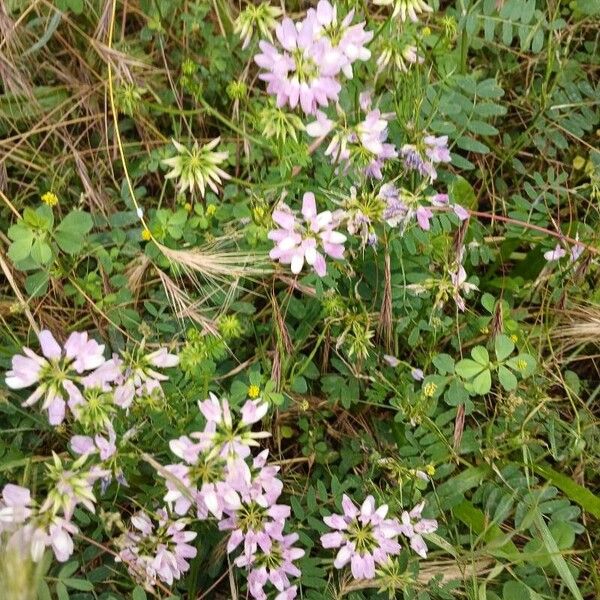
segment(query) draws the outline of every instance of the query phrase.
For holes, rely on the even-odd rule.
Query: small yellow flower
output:
[[[422,34],[425,36],[427,36],[431,34],[431,29],[428,27],[424,27],[422,30]]]
[[[436,470],[433,464],[429,464],[425,466],[425,471],[429,476],[433,476],[435,474]]]
[[[187,202],[184,204],[184,208],[188,213],[191,212],[193,207],[191,203]]]
[[[572,161],[572,165],[575,170],[582,170],[584,167],[586,163],[586,159],[584,157],[580,156],[576,156]]]
[[[249,386],[248,390],[248,394],[249,398],[254,399],[256,399],[260,394],[260,390],[259,386],[253,384]]]
[[[42,202],[51,207],[52,207],[57,205],[59,200],[58,199],[57,195],[51,191],[47,191],[49,192],[44,193],[41,197]]]
[[[207,206],[206,211],[207,216],[214,216],[216,213],[217,208],[216,205],[212,204],[211,204]]]
[[[437,385],[433,382],[429,382],[423,386],[423,392],[426,397],[433,397],[437,389]]]
[[[486,326],[484,326],[480,328],[480,332],[483,334],[488,334],[489,332],[489,328]]]
[[[512,334],[511,336],[510,334],[510,339],[515,343],[519,342],[518,341],[518,336],[516,334]]]
[[[152,235],[149,229],[148,228],[144,228],[142,231],[141,236],[142,240],[146,241],[150,241],[152,239]]]

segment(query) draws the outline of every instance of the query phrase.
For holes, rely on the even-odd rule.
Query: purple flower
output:
[[[447,136],[436,137],[431,135],[427,135],[423,139],[422,143],[417,146],[409,144],[403,146],[400,153],[404,160],[405,169],[418,171],[422,176],[426,177],[432,181],[437,178],[437,172],[434,164],[450,162],[451,158],[447,145],[448,140]]]
[[[71,333],[62,349],[49,330],[44,330],[38,335],[43,358],[27,348],[23,348],[24,355],[15,355],[12,360],[12,369],[6,373],[6,385],[13,389],[21,389],[37,384],[35,391],[23,402],[23,406],[31,406],[44,397],[42,408],[48,411],[49,422],[54,425],[58,425],[64,420],[66,409],[66,399],[73,400],[73,381],[78,381],[81,373],[100,367],[105,361],[103,354],[104,346],[89,338],[87,333]]]
[[[33,562],[40,562],[46,547],[51,547],[58,561],[63,562],[69,558],[73,551],[73,543],[71,535],[78,532],[78,528],[67,519],[61,517],[53,510],[42,507],[34,509],[29,489],[8,483],[3,489],[0,504],[0,533],[7,532],[10,536],[7,542],[7,547],[23,555],[29,551]]]
[[[462,264],[459,264],[456,271],[450,273],[451,276],[451,280],[454,290],[453,296],[459,310],[464,312],[466,305],[464,300],[461,295],[462,292],[470,293],[470,292],[478,289],[476,285],[468,282],[466,272]]]
[[[553,250],[548,251],[544,253],[544,258],[549,262],[553,261],[557,261],[567,255],[567,251],[562,248],[560,244],[557,244]]]
[[[254,57],[255,62],[264,70],[258,77],[267,82],[267,92],[276,95],[277,106],[282,107],[287,104],[293,109],[299,104],[306,114],[314,114],[318,106],[326,106],[330,100],[337,100],[341,87],[336,77],[347,59],[341,52],[333,50],[327,37],[316,38],[316,23],[314,19],[306,19],[296,25],[290,18],[284,18],[276,29],[276,36],[284,52],[264,40],[258,44],[262,52]]]
[[[326,273],[326,263],[323,253],[335,259],[343,259],[345,235],[336,231],[331,210],[317,213],[315,197],[312,192],[306,192],[303,197],[302,212],[304,223],[300,222],[296,215],[288,205],[284,204],[273,212],[273,219],[281,228],[269,231],[268,238],[277,243],[270,253],[270,257],[284,264],[290,264],[292,273],[299,274],[304,266],[304,262],[313,267],[318,276],[324,277]]]
[[[326,0],[320,0],[316,9],[308,9],[306,20],[312,20],[316,37],[326,36],[333,50],[339,51],[344,59],[341,68],[347,78],[353,78],[352,65],[356,60],[367,61],[372,53],[364,46],[373,39],[373,32],[365,32],[365,21],[351,26],[354,15],[353,8],[340,23],[337,17],[337,7]]]
[[[32,504],[31,495],[29,489],[9,483],[5,485],[2,491],[2,499],[0,502],[0,532],[13,529],[15,525],[22,524],[28,519],[32,512],[31,506]]]
[[[257,440],[271,436],[266,432],[251,432],[251,426],[263,418],[268,410],[268,403],[255,400],[248,400],[241,409],[241,419],[234,423],[227,399],[220,400],[211,392],[208,399],[199,403],[199,409],[207,420],[207,424],[204,431],[192,433],[191,437],[199,440],[201,449],[205,451],[215,452],[227,460],[244,459],[250,455],[252,446],[258,446]]]
[[[303,549],[294,547],[294,543],[298,540],[298,534],[283,535],[283,524],[279,523],[271,532],[271,543],[266,551],[257,545],[251,555],[243,554],[236,558],[235,563],[238,567],[246,567],[248,571],[248,589],[252,597],[258,600],[266,600],[267,596],[264,591],[264,586],[269,582],[281,593],[290,588],[289,576],[298,578],[301,574],[301,570],[292,562],[302,557],[305,553]]]
[[[236,490],[230,481],[227,464],[223,458],[217,454],[201,451],[202,444],[194,444],[190,438],[183,436],[179,439],[170,441],[170,447],[173,453],[184,460],[188,464],[175,464],[165,466],[167,473],[166,478],[167,493],[163,500],[169,504],[174,503],[174,509],[177,514],[184,515],[194,505],[199,519],[207,519],[211,514],[217,518],[222,518],[224,509],[235,510],[240,507],[240,499]],[[234,465],[240,462],[245,465],[242,461],[233,461]]]
[[[119,366],[122,374],[115,380],[114,400],[117,405],[125,409],[129,408],[136,397],[140,397],[156,395],[162,395],[161,382],[168,380],[168,376],[156,371],[155,368],[170,368],[176,366],[179,362],[178,356],[170,353],[164,347],[148,354],[143,354],[143,345],[134,352],[123,352],[123,360]]]
[[[125,563],[130,574],[143,585],[152,588],[155,584],[157,579],[169,585],[180,578],[189,568],[188,560],[195,557],[197,553],[196,548],[188,543],[196,538],[197,533],[185,530],[188,521],[170,519],[166,511],[162,509],[157,512],[157,526],[146,513],[140,512],[131,517],[131,522],[134,529],[126,533],[119,541],[120,551],[115,561]]]
[[[424,378],[424,374],[422,369],[418,368],[413,368],[411,371],[411,375],[414,380],[417,381],[422,381]]]
[[[232,531],[227,546],[227,552],[231,554],[243,541],[243,554],[248,558],[252,556],[258,547],[265,553],[270,551],[273,539],[277,538],[285,521],[290,516],[290,507],[286,505],[275,504],[273,499],[266,496],[254,488],[243,498],[241,506],[237,511],[225,510],[227,517],[220,521],[218,525],[220,531]]]
[[[421,502],[409,512],[403,511],[401,518],[400,532],[408,538],[412,549],[423,558],[427,558],[427,547],[421,534],[433,533],[437,530],[438,524],[436,520],[432,519],[422,519],[421,516],[425,502]]]
[[[316,112],[316,120],[306,126],[307,133],[312,137],[322,137],[334,131],[331,141],[325,151],[325,155],[330,157],[332,163],[341,163],[345,173],[352,163],[360,164],[365,175],[381,179],[384,162],[398,155],[393,144],[387,143],[387,120],[390,115],[382,114],[378,109],[370,110],[370,98],[363,98],[362,104],[368,111],[364,120],[351,127],[345,125],[346,116],[341,113],[342,121],[336,124],[321,111]]]
[[[344,495],[342,501],[343,515],[334,514],[324,518],[324,522],[335,531],[321,536],[321,542],[324,548],[340,548],[334,561],[334,566],[341,570],[349,561],[354,579],[371,579],[375,577],[375,564],[384,565],[390,556],[398,554],[401,548],[396,539],[400,532],[400,523],[395,519],[385,519],[388,509],[387,505],[383,505],[376,509],[373,496],[367,496],[360,509],[356,507],[349,497]]]
[[[426,156],[434,163],[446,162],[445,163],[452,161],[447,144],[448,144],[448,136],[437,137],[430,135],[424,137],[425,152]]]

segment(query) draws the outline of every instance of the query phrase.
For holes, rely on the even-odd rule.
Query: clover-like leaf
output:
[[[461,377],[466,380],[469,380],[473,378],[483,371],[486,368],[480,363],[470,359],[462,359],[456,364],[455,368],[455,372]]]
[[[513,341],[509,337],[504,334],[501,334],[496,337],[495,342],[495,352],[497,360],[500,362],[504,361],[514,351],[515,345]]]
[[[516,377],[508,368],[501,364],[498,369],[498,375],[500,383],[506,391],[511,391],[517,388],[518,382]]]
[[[489,356],[488,352],[486,348],[482,346],[475,346],[471,351],[471,355],[474,361],[485,367],[489,364]]]

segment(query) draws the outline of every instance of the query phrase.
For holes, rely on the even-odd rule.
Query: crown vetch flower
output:
[[[176,156],[162,160],[163,164],[172,168],[165,177],[168,179],[177,178],[180,192],[188,190],[193,194],[196,187],[200,190],[201,197],[205,195],[207,184],[214,193],[218,194],[217,184],[221,184],[223,180],[232,178],[219,165],[226,161],[229,155],[224,151],[213,151],[220,142],[220,138],[216,138],[201,147],[196,140],[190,149],[173,139],[172,142],[178,152]]]
[[[339,22],[337,15],[337,6],[332,4],[327,0],[320,0],[315,9],[310,8],[307,13],[307,20],[312,19],[316,37],[326,36],[331,44],[332,49],[339,51],[345,59],[342,64],[342,70],[347,78],[353,78],[352,65],[356,60],[367,61],[371,55],[370,50],[364,46],[373,39],[373,32],[365,31],[365,21],[351,26],[354,15],[354,8]]]
[[[434,10],[423,0],[373,0],[375,4],[384,6],[393,5],[393,10],[392,17],[395,17],[399,15],[402,21],[409,19],[413,22],[418,22],[418,15],[425,12],[431,12]]]
[[[428,549],[424,540],[421,534],[433,533],[437,530],[438,524],[436,519],[424,519],[421,517],[425,502],[421,502],[410,511],[403,511],[401,518],[400,532],[407,537],[410,541],[411,548],[421,557],[426,558]]]
[[[341,569],[350,561],[351,571],[355,579],[371,579],[375,577],[375,564],[385,564],[389,556],[398,554],[401,548],[396,539],[400,533],[400,523],[395,519],[386,519],[388,505],[383,505],[376,509],[374,497],[368,495],[359,510],[348,496],[344,495],[342,501],[343,514],[333,514],[323,518],[324,522],[335,531],[321,536],[321,542],[324,548],[340,548],[333,563],[336,568]]]
[[[232,531],[227,546],[227,552],[231,554],[243,541],[243,552],[248,558],[255,553],[258,546],[263,552],[270,552],[273,539],[279,535],[286,519],[290,516],[291,510],[289,506],[275,503],[276,499],[269,498],[255,489],[251,489],[249,493],[242,499],[241,507],[234,511],[225,509],[226,518],[222,519],[218,525],[220,531]]]
[[[23,348],[24,355],[15,355],[12,359],[12,369],[6,373],[6,385],[13,389],[22,389],[37,384],[35,391],[23,402],[23,406],[30,406],[43,398],[42,408],[48,411],[49,422],[54,425],[58,425],[64,420],[66,409],[66,399],[73,400],[73,381],[79,381],[81,373],[100,367],[105,361],[103,354],[104,346],[89,338],[87,332],[74,332],[68,338],[62,349],[50,331],[44,329],[38,336],[43,357],[38,355],[28,348]]]
[[[46,547],[51,547],[58,561],[64,562],[71,556],[74,546],[71,536],[78,531],[77,527],[48,507],[36,507],[31,497],[30,491],[26,488],[12,484],[6,484],[2,492],[2,500],[0,500],[0,533],[9,533],[7,547],[22,554],[29,553],[34,562],[40,562]]]
[[[341,87],[336,77],[347,59],[341,52],[334,51],[327,37],[316,38],[316,24],[314,19],[306,19],[296,25],[291,19],[285,17],[276,29],[276,36],[284,52],[279,51],[275,46],[265,41],[259,43],[261,53],[254,57],[255,63],[265,71],[258,76],[267,83],[267,92],[276,95],[277,106],[282,107],[287,104],[293,109],[299,104],[306,114],[313,114],[319,106],[326,106],[330,100],[337,100]]]
[[[250,3],[239,14],[234,24],[234,31],[243,40],[242,49],[246,49],[250,42],[254,33],[256,28],[262,37],[272,40],[272,31],[277,25],[277,19],[281,16],[282,12],[280,8],[275,6],[271,6],[268,2],[262,2],[257,5]]]
[[[249,400],[242,406],[240,417],[235,424],[227,399],[220,400],[211,392],[208,399],[198,403],[199,408],[207,421],[204,431],[190,434],[192,438],[199,440],[201,449],[218,455],[230,461],[238,459],[244,459],[250,455],[252,446],[258,446],[257,440],[270,436],[269,432],[253,432],[250,427],[260,421],[268,411],[268,403],[257,400]]]
[[[211,514],[220,519],[224,509],[235,510],[240,507],[240,498],[233,485],[229,482],[230,474],[227,463],[220,455],[201,451],[202,444],[193,442],[189,437],[183,436],[169,443],[172,452],[188,464],[168,464],[165,468],[173,478],[167,477],[166,484],[168,491],[164,498],[165,502],[174,503],[175,512],[181,515],[185,514],[194,503],[198,518],[205,519]],[[245,466],[244,461],[234,461],[235,464],[240,463]]]
[[[75,508],[79,503],[91,512],[94,512],[96,499],[93,490],[94,482],[107,474],[107,471],[94,467],[90,470],[83,470],[82,467],[86,460],[87,456],[83,455],[70,465],[65,466],[58,455],[53,452],[53,463],[47,466],[48,479],[53,485],[48,494],[46,499],[40,508],[40,512],[50,511],[54,514],[62,512],[67,519],[71,518]]]
[[[268,550],[264,551],[257,546],[251,555],[243,554],[236,558],[235,563],[238,567],[246,567],[248,571],[248,589],[252,597],[258,600],[266,600],[267,596],[263,587],[269,582],[281,593],[290,589],[290,582],[289,577],[299,577],[301,573],[300,569],[292,563],[306,554],[304,550],[293,546],[299,538],[298,534],[283,535],[283,524],[279,523],[271,533],[271,544]]]
[[[152,588],[158,579],[169,585],[180,578],[189,568],[188,559],[194,558],[197,553],[196,548],[189,543],[196,538],[196,532],[186,531],[187,521],[182,519],[178,520],[170,519],[166,510],[160,508],[157,512],[157,526],[153,521],[144,511],[137,513],[130,519],[134,529],[127,532],[119,541],[121,549],[115,561],[125,563],[130,574],[143,585]]]
[[[123,352],[123,360],[120,364],[121,373],[116,380],[116,387],[114,391],[114,403],[123,408],[129,408],[136,396],[140,396],[156,394],[162,395],[161,382],[168,380],[168,376],[156,371],[156,368],[170,368],[176,366],[179,362],[179,357],[168,352],[166,348],[161,348],[148,354],[144,354],[144,344],[132,352]]]
[[[303,197],[302,212],[304,223],[300,222],[296,215],[287,204],[283,204],[273,212],[273,219],[281,228],[269,232],[268,237],[277,244],[270,252],[270,257],[284,264],[290,264],[292,273],[297,274],[301,272],[305,262],[314,268],[315,272],[322,278],[326,273],[326,263],[323,253],[335,259],[343,259],[345,235],[335,230],[333,215],[329,210],[317,213],[315,197],[312,192],[306,192]]]
[[[337,123],[330,119],[321,111],[316,111],[316,121],[309,123],[306,127],[307,134],[313,137],[324,137],[334,130],[334,134],[324,154],[330,157],[332,163],[340,163],[344,165],[344,173],[353,164],[359,165],[363,170],[364,174],[378,179],[382,178],[382,168],[385,160],[396,157],[397,153],[394,145],[386,142],[388,133],[387,124],[388,114],[382,114],[380,110],[371,108],[370,95],[361,96],[361,106],[366,113],[365,119],[353,126],[349,127],[345,125],[346,115],[339,109],[341,120]]]

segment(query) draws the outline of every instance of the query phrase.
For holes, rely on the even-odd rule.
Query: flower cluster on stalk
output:
[[[342,87],[338,78],[341,72],[347,77],[352,77],[352,64],[357,60],[366,60],[371,56],[366,44],[372,40],[373,33],[364,30],[365,22],[351,25],[354,15],[353,10],[342,20],[338,21],[337,9],[326,0],[320,0],[316,9],[310,9],[303,20],[295,23],[289,18],[284,18],[275,29],[278,46],[263,40],[259,45],[261,52],[253,58],[262,71],[259,77],[267,83],[267,91],[276,97],[277,106],[282,107],[286,104],[293,108],[299,105],[306,114],[314,114],[318,108],[338,99]]]
[[[259,398],[247,401],[234,413],[226,399],[219,399],[211,393],[209,398],[199,403],[199,409],[206,421],[204,429],[170,441],[170,449],[182,462],[166,465],[158,471],[165,479],[167,490],[164,500],[180,517],[191,512],[199,520],[216,519],[220,530],[230,532],[227,544],[227,553],[239,552],[234,561],[237,566],[246,569],[249,593],[257,600],[266,600],[265,586],[270,582],[281,600],[293,599],[296,595],[296,587],[292,585],[290,578],[299,577],[300,571],[293,561],[303,556],[305,551],[294,546],[299,536],[283,532],[291,507],[277,503],[284,486],[277,476],[280,467],[267,464],[268,450],[263,450],[254,457],[251,450],[260,445],[260,440],[270,436],[267,432],[252,429],[266,414],[269,405]]]
[[[152,589],[158,579],[169,586],[189,569],[189,559],[193,559],[197,553],[196,548],[190,544],[197,536],[196,532],[186,530],[188,521],[184,519],[172,519],[164,508],[158,510],[154,519],[142,510],[131,517],[132,528],[124,533],[117,542],[120,549],[115,561],[124,563],[132,577],[147,589]]]
[[[401,522],[394,518],[387,518],[388,508],[386,504],[376,507],[374,496],[368,496],[359,509],[348,496],[344,495],[342,499],[343,514],[334,514],[324,517],[324,523],[334,531],[321,535],[321,543],[324,548],[338,548],[334,564],[334,568],[341,569],[350,563],[351,573],[355,579],[373,579],[376,575],[376,569],[387,564],[392,556],[399,554],[402,548],[397,539],[401,533],[408,539],[413,550],[425,558],[427,554],[427,547],[421,534],[433,533],[437,528],[437,520],[420,518],[425,503],[418,504],[412,511],[402,513]]]
[[[4,486],[0,503],[0,533],[8,536],[7,549],[25,557],[28,553],[34,562],[40,562],[46,549],[50,548],[58,561],[65,562],[75,550],[72,536],[80,531],[72,521],[75,508],[80,505],[94,513],[96,500],[93,490],[94,483],[106,473],[98,468],[84,469],[85,456],[66,466],[55,453],[52,464],[48,466],[48,477],[49,487],[46,497],[42,503],[35,502],[28,488],[9,483]]]
[[[162,394],[161,382],[168,378],[155,369],[172,367],[178,365],[178,357],[170,353],[164,348],[145,354],[143,346],[133,353],[124,352],[121,357],[115,355],[107,361],[104,356],[104,346],[89,337],[88,332],[75,332],[70,335],[62,347],[49,330],[42,330],[39,335],[42,357],[25,347],[22,353],[12,357],[12,369],[6,373],[6,383],[9,388],[22,389],[35,386],[34,390],[22,405],[31,406],[42,399],[42,409],[47,410],[50,424],[59,425],[64,421],[68,408],[74,419],[82,424],[85,429],[108,430],[116,407],[128,409],[136,398]]]
[[[298,217],[287,204],[283,203],[273,212],[273,219],[280,228],[269,231],[268,237],[276,244],[269,254],[271,258],[281,263],[290,265],[292,273],[299,274],[302,270],[305,262],[312,267],[319,277],[325,276],[327,268],[325,259],[325,255],[335,259],[343,259],[345,235],[337,231],[334,216],[330,211],[317,212],[315,196],[310,191],[304,194],[301,213],[304,221],[300,221]]]

